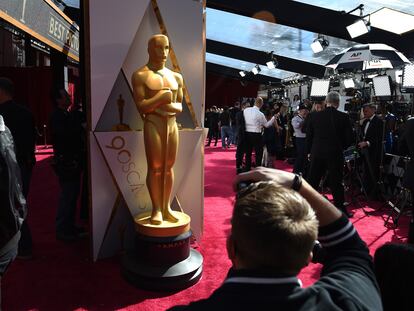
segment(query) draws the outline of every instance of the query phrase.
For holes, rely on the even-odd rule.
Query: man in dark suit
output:
[[[59,180],[61,191],[56,219],[56,239],[68,242],[74,241],[85,236],[86,232],[81,228],[76,226],[76,216],[77,202],[80,191],[82,171],[85,165],[84,160],[84,142],[82,138],[83,132],[83,128],[78,113],[73,111],[67,111],[70,104],[70,98],[68,93],[63,89],[57,88],[53,90],[52,98],[56,106],[56,110],[52,113],[50,121],[52,138],[54,150],[54,168]]]
[[[241,104],[241,109],[236,115],[236,126],[238,131],[237,136],[236,162],[236,170],[237,174],[243,172],[243,160],[245,155],[246,149],[245,125],[245,122],[243,112],[247,105],[245,102]]]
[[[375,114],[376,110],[376,106],[373,104],[367,104],[363,106],[364,121],[361,129],[362,141],[358,145],[364,156],[364,168],[365,173],[364,179],[366,186],[366,191],[374,198],[378,189],[377,185],[378,183],[380,170],[381,158],[383,150],[384,122]]]
[[[340,95],[336,92],[330,92],[326,98],[326,109],[322,111],[313,113],[308,116],[307,129],[306,128],[308,150],[310,154],[310,166],[308,176],[309,183],[317,190],[322,177],[327,173],[328,175],[328,180],[333,197],[335,206],[350,218],[353,215],[345,209],[344,204],[343,172],[344,160],[343,151],[352,144],[352,129],[350,119],[347,114],[337,110],[340,100]]]
[[[208,137],[208,142],[205,146],[210,146],[212,138],[214,138],[215,142],[214,147],[215,145],[216,147],[219,136],[219,113],[217,112],[217,108],[216,106],[212,106],[207,116],[207,120],[208,120],[207,124],[205,126],[209,128]]]

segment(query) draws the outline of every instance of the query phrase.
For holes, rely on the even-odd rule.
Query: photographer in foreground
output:
[[[231,233],[227,242],[227,251],[233,266],[222,286],[206,299],[192,303],[188,306],[175,307],[171,310],[265,310],[277,308],[279,310],[382,310],[381,302],[368,249],[355,230],[351,222],[334,206],[297,175],[283,171],[260,167],[249,172],[240,174],[236,177],[235,185],[245,182],[256,182],[241,190],[237,196],[233,213]],[[324,266],[319,280],[313,285],[304,289],[296,275],[312,260],[312,251],[317,237],[325,249]]]

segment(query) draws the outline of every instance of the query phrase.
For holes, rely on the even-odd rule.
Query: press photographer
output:
[[[344,206],[344,188],[343,184],[344,150],[352,144],[353,140],[352,129],[350,119],[348,114],[338,111],[340,100],[340,96],[338,92],[329,92],[326,98],[326,109],[322,111],[313,113],[308,116],[306,135],[307,135],[307,144],[310,155],[310,167],[307,179],[313,188],[318,189],[322,177],[328,175],[328,181],[334,200],[334,205],[346,215],[351,218],[353,214],[348,212]]]
[[[364,182],[367,192],[371,198],[376,199],[378,196],[378,186],[381,162],[383,152],[384,128],[384,123],[376,114],[376,106],[371,103],[363,105],[363,110],[364,120],[361,129],[361,141],[357,144],[364,156]]]

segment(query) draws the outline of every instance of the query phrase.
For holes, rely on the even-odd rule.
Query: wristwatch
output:
[[[299,191],[302,185],[302,175],[300,174],[295,174],[291,188],[296,191]]]

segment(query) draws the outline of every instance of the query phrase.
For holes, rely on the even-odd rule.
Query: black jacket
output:
[[[57,108],[52,114],[50,122],[51,124],[51,131],[55,157],[64,159],[68,161],[76,160],[77,161],[83,161],[84,157],[85,146],[83,137],[84,135],[84,130],[82,126],[82,120],[77,112],[69,112],[65,110]]]
[[[209,298],[192,303],[187,306],[172,307],[171,311],[188,310],[284,310],[306,311],[313,310],[328,310],[333,311],[338,310],[359,310],[382,311],[382,306],[378,288],[373,270],[372,262],[368,249],[352,225],[344,216],[335,222],[319,229],[319,239],[326,250],[326,255],[320,279],[310,287],[302,288],[299,280],[293,275],[272,274],[268,271],[264,272],[244,270],[230,271],[226,280]]]
[[[36,135],[34,119],[33,115],[29,109],[11,100],[0,105],[0,115],[2,115],[5,123],[12,134],[16,150],[16,154],[17,160],[21,168],[31,168],[35,162],[35,147]]]
[[[230,126],[230,114],[228,110],[226,110],[222,112],[219,117],[220,125],[221,126]]]
[[[369,145],[368,149],[370,160],[376,163],[379,163],[382,150],[384,130],[384,123],[381,119],[376,116],[374,116],[370,122],[366,133],[363,138],[363,141],[368,141]],[[365,120],[362,125],[362,132],[364,130],[367,120]]]
[[[0,115],[0,250],[18,233],[25,214],[25,201],[22,192],[19,167],[16,160],[16,156],[14,150],[14,145],[12,136],[10,131],[4,124],[2,117]]]
[[[343,151],[351,145],[353,141],[353,135],[351,123],[348,114],[339,111],[332,107],[327,107],[324,111],[309,113],[306,128],[306,134],[308,151],[313,157],[328,158],[335,157],[343,155]]]

